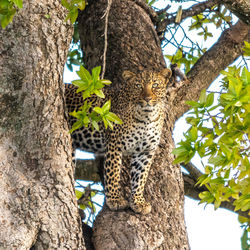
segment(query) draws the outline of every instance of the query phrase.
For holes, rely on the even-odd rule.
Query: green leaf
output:
[[[71,133],[80,128],[83,127],[83,122],[80,120],[76,121],[72,126],[72,127],[69,132]]]
[[[87,90],[82,93],[83,100],[84,99],[85,99],[91,96],[90,90],[87,89]]]
[[[102,90],[96,89],[94,91],[94,95],[95,93],[98,97],[102,98],[105,98],[105,96]]]
[[[80,191],[76,189],[75,188],[75,192],[77,200],[81,198],[83,194],[84,193]]]
[[[108,102],[107,100],[103,106],[102,105],[102,110],[103,114],[104,114],[110,110],[111,105],[111,101],[109,99]]]
[[[214,93],[210,93],[210,95],[209,93],[206,99],[206,105],[204,106],[209,107],[213,104],[214,100]]]
[[[109,119],[108,120],[117,124],[123,124],[122,120],[115,114],[111,112],[109,112],[105,117],[107,118],[105,119]]]
[[[69,13],[68,15],[72,24],[75,23],[76,20],[78,16],[78,9],[76,8],[72,8]]]
[[[101,115],[103,115],[103,111],[102,108],[98,107],[94,107],[93,110],[97,113]]]
[[[94,120],[92,120],[92,125],[94,128],[95,129],[98,131],[99,131],[99,127],[98,123]]]
[[[3,29],[6,28],[9,23],[12,22],[14,16],[16,12],[16,8],[15,10],[13,6],[11,9],[8,9],[6,14],[4,15],[0,15],[0,19],[1,25]]]
[[[16,6],[20,9],[23,7],[23,1],[21,0],[12,0]]]
[[[250,73],[245,66],[242,71],[242,73],[241,78],[244,84],[245,85],[246,85],[250,84]],[[250,46],[250,43],[249,44]]]
[[[77,71],[78,76],[83,80],[86,80],[89,84],[92,80],[92,78],[88,70],[86,69],[85,69],[81,64],[80,69],[81,70]]]
[[[78,4],[78,8],[82,11],[85,9],[86,5],[86,1],[85,0],[81,0]]]
[[[193,142],[197,140],[198,136],[198,131],[197,127],[193,127],[195,126],[191,127],[191,129],[189,131],[189,136],[191,140],[192,142],[193,140]]]
[[[221,155],[217,155],[216,157],[210,157],[209,161],[208,162],[216,166],[223,165],[226,159],[225,157]]]
[[[245,42],[244,40],[245,46],[243,50],[244,52],[244,56],[250,56],[250,42],[249,44],[246,40]]]
[[[201,104],[205,104],[206,102],[206,91],[204,88],[201,92],[200,96],[199,101]]]
[[[80,204],[79,207],[80,209],[85,210],[87,208],[86,205]]]
[[[199,195],[200,200],[201,198],[201,202],[199,203],[205,203],[203,202],[212,203],[214,201],[214,197],[213,196],[210,192],[206,191],[203,191],[205,192],[201,192]]]
[[[101,80],[101,81],[104,85],[108,85],[112,83],[111,81],[104,79]]]
[[[187,150],[184,146],[179,146],[181,147],[175,148],[172,150],[172,154],[175,154],[173,155],[179,156],[187,154],[188,151]]]
[[[249,242],[248,231],[245,229],[241,238],[241,246],[242,250],[249,250],[250,246],[248,243]]]
[[[101,66],[98,66],[92,69],[92,77],[94,81],[95,81],[99,80],[99,76],[101,72]]]
[[[202,106],[200,103],[193,101],[186,101],[186,105],[187,104],[193,107],[197,107],[198,108]]]
[[[78,87],[77,92],[78,93],[82,91],[87,89],[89,85],[87,81],[85,80],[75,80],[71,82],[73,83],[72,84]]]
[[[61,0],[61,1],[62,7],[63,5],[66,9],[70,10],[70,5],[67,0]]]
[[[219,200],[215,200],[214,202],[214,206],[215,210],[219,208],[221,204],[221,201]]]

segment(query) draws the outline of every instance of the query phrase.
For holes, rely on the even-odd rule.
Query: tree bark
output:
[[[24,6],[14,18],[13,22],[4,30],[0,29],[0,137],[0,249],[56,249],[84,249],[81,227],[74,191],[73,171],[71,164],[71,143],[64,115],[62,74],[72,33],[72,27],[64,22],[66,12],[58,1],[32,0],[34,1],[24,1]]]
[[[180,168],[172,165],[173,157],[171,153],[174,146],[172,136],[172,132],[175,120],[171,110],[171,104],[169,104],[166,113],[167,113],[166,124],[160,146],[155,160],[152,166],[145,193],[146,199],[150,201],[152,205],[152,212],[146,216],[136,214],[130,210],[126,211],[114,212],[105,207],[95,220],[93,238],[95,249],[189,249],[184,220],[183,210],[184,192],[183,182]],[[163,57],[160,46],[160,42],[146,8],[142,8],[142,1],[138,4],[134,1],[123,1],[113,0],[109,14],[108,33],[108,46],[106,64],[106,72],[105,77],[113,81],[112,88],[117,89],[123,84],[127,84],[122,79],[121,75],[124,70],[128,70],[136,72],[147,69],[150,70],[159,70],[166,66]],[[86,66],[90,69],[98,65],[102,65],[102,59],[104,48],[104,25],[105,19],[102,18],[107,6],[107,1],[103,0],[99,1],[89,1],[87,7],[84,11],[79,19],[79,26],[80,36],[85,57]],[[130,168],[126,158],[124,162],[123,180],[125,192],[129,194],[129,178],[127,174]]]

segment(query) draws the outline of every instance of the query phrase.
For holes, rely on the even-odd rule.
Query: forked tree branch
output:
[[[216,78],[220,73],[223,70],[229,65],[233,63],[242,53],[243,41],[250,41],[250,32],[249,26],[241,21],[237,21],[239,22],[230,28],[224,31],[218,40],[196,63],[191,69],[187,75],[189,81],[187,82],[177,89],[175,95],[173,99],[173,110],[177,119],[181,116],[188,111],[189,107],[184,103],[188,100],[198,100],[201,90],[209,87],[209,86]]]

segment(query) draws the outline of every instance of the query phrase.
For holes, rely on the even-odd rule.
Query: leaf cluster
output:
[[[174,55],[165,55],[165,56],[171,63],[172,64],[177,64],[179,68],[183,65],[185,70],[185,74],[187,74],[190,70],[191,68],[203,54],[206,50],[207,49],[202,49],[191,48],[188,52],[184,52],[184,48],[182,47],[180,47]]]
[[[82,191],[75,189],[75,192],[77,200],[81,202],[79,202],[79,208],[83,210],[87,209],[87,208],[91,210],[91,213],[96,213],[96,209],[94,203],[93,205],[92,199],[96,196],[97,192],[97,191],[92,189],[88,186]]]
[[[187,29],[183,26],[182,28],[183,23],[178,24],[180,25],[168,26],[168,33],[165,38],[164,43],[165,43],[164,47],[168,45],[169,43],[176,47],[176,52],[174,55],[168,54],[164,56],[173,64],[177,63],[178,67],[183,66],[186,74],[202,55],[206,52],[207,48],[203,47],[203,44],[198,44],[200,43],[194,41],[193,38],[188,36]],[[197,35],[201,36],[205,42],[207,40],[214,37],[211,29],[213,25],[218,29],[224,30],[232,25],[232,14],[224,7],[220,5],[215,5],[211,10],[207,10],[190,18],[191,20],[191,24],[187,23],[189,32],[193,30],[197,31]],[[179,9],[176,13],[176,18],[178,18]]]
[[[181,141],[173,152],[176,156],[174,163],[188,163],[197,152],[201,158],[208,157],[208,163],[205,167],[205,173],[199,179],[197,185],[205,185],[208,191],[200,192],[201,203],[214,203],[215,208],[218,208],[223,201],[227,201],[234,200],[235,210],[250,211],[250,164],[249,159],[250,145],[249,141],[250,127],[250,72],[244,67],[243,69],[234,67],[229,67],[227,72],[223,71],[224,78],[222,82],[222,91],[216,103],[214,101],[214,93],[206,94],[205,90],[202,91],[198,102],[192,101],[186,102],[193,108],[186,119],[190,126],[189,130],[185,133],[185,140]]]
[[[100,98],[106,98],[102,89],[106,85],[111,84],[110,80],[100,79],[101,67],[99,66],[92,69],[92,74],[86,69],[81,65],[80,70],[76,72],[81,79],[72,81],[72,85],[73,84],[78,87],[77,93],[81,92],[84,103],[77,111],[75,110],[69,114],[77,119],[77,120],[73,125],[70,131],[71,133],[76,130],[84,126],[87,127],[91,125],[93,129],[99,130],[99,126],[98,123],[102,121],[106,129],[109,128],[113,129],[113,123],[118,124],[123,124],[120,118],[112,112],[110,111],[111,105],[111,101],[109,100],[104,103],[102,107],[92,107],[92,102],[87,99],[93,95],[95,95]]]
[[[197,15],[192,17],[191,25],[189,27],[189,31],[194,30],[202,30],[196,34],[200,35],[198,36],[203,36],[204,40],[206,41],[209,37],[213,37],[213,33],[209,32],[207,24],[214,24],[217,29],[222,27],[225,29],[227,24],[230,25],[232,24],[232,15],[225,7],[221,9],[221,6],[214,6],[216,7],[212,8],[212,12],[206,15],[204,14],[206,13],[201,13]]]
[[[4,29],[11,21],[12,23],[13,18],[16,13],[17,9],[21,9],[23,6],[23,1],[21,0],[0,0],[0,19],[1,27]]]
[[[82,11],[83,10],[85,9],[86,5],[86,0],[61,0],[62,5],[68,10],[68,13],[65,19],[65,21],[70,20],[72,24],[75,22],[78,16],[78,9]]]

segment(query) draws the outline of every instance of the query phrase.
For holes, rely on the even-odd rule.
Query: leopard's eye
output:
[[[153,88],[157,88],[158,87],[158,83],[154,83],[152,86]]]
[[[142,85],[138,83],[134,86],[138,89],[142,89]]]

